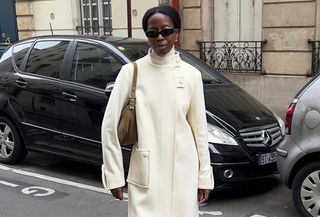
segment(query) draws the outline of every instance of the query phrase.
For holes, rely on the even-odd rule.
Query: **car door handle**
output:
[[[78,97],[76,95],[65,92],[62,93],[62,94],[71,101],[73,102],[77,101]]]
[[[20,87],[24,87],[23,88],[27,87],[27,82],[25,80],[21,79],[17,79],[16,81],[16,85]]]
[[[112,91],[114,86],[114,82],[111,82],[107,83],[107,84],[105,88],[105,92],[106,96],[110,96],[110,95]]]

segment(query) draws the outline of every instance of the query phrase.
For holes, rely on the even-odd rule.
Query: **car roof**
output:
[[[98,40],[106,42],[113,44],[132,44],[130,43],[138,44],[136,43],[146,44],[148,40],[135,38],[123,37],[113,36],[101,35],[103,36],[97,35],[44,35],[42,36],[38,36],[30,38],[25,39],[20,41],[21,42],[29,40],[46,39],[53,39],[57,38],[62,39],[60,38],[71,39],[85,39]]]

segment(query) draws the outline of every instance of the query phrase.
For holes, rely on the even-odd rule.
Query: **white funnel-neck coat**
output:
[[[136,113],[138,133],[138,141],[133,147],[127,180],[128,184],[128,217],[198,217],[197,189],[213,189],[214,182],[208,149],[207,136],[208,138],[203,88],[201,74],[196,68],[181,60],[178,52],[173,48],[169,53],[162,57],[157,56],[150,50],[146,56],[136,61],[138,66],[138,70],[136,94]],[[103,159],[102,172],[104,188],[109,189],[120,187],[125,185],[122,155],[117,136],[117,127],[122,109],[127,104],[133,76],[133,64],[128,64],[123,66],[117,78],[106,109],[102,125],[102,143]]]

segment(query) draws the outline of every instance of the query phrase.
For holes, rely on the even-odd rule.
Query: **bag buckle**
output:
[[[136,99],[135,97],[130,97],[129,102],[129,108],[133,110],[135,109],[135,105]]]

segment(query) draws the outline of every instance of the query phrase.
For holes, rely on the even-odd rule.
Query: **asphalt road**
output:
[[[100,179],[100,167],[79,163],[55,156],[30,153],[24,162],[17,165],[8,165],[0,164],[0,217],[127,217],[127,200],[122,201],[114,200],[109,192],[105,191],[102,187]],[[199,217],[211,217],[215,216],[226,217],[299,217],[293,206],[291,195],[291,191],[280,183],[279,177],[275,176],[267,179],[245,183],[233,189],[212,193],[207,205],[200,207]]]

